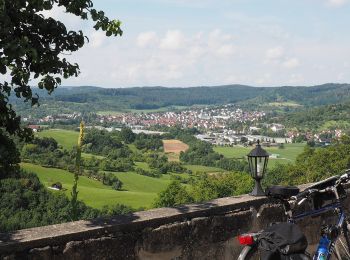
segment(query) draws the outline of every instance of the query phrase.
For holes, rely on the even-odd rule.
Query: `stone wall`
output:
[[[140,212],[108,219],[98,219],[87,221],[80,221],[17,231],[6,234],[0,234],[0,259],[6,259],[236,259],[241,249],[237,242],[236,236],[241,233],[262,229],[272,222],[278,222],[285,218],[284,213],[280,205],[273,203],[264,197],[257,198],[246,195],[224,198],[201,204],[195,204],[174,208],[163,208]],[[319,236],[319,228],[323,220],[319,218],[310,218],[303,221],[300,225],[306,234],[310,243],[316,243]]]

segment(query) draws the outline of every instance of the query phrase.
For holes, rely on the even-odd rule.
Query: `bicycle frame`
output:
[[[335,210],[340,210],[340,212],[344,215],[342,206],[340,202],[336,202],[316,210],[312,210],[299,214],[295,216],[289,216],[288,221],[289,222],[293,223],[306,217],[311,216],[311,217],[314,216],[320,215],[327,212]]]
[[[336,227],[340,230],[344,227],[346,216],[343,209],[343,206],[339,200],[338,200],[334,203],[332,203],[328,205],[315,210],[310,210],[306,212],[293,216],[292,212],[291,210],[287,211],[286,211],[288,215],[288,219],[287,222],[294,223],[298,221],[307,217],[317,216],[330,211],[337,211],[339,217],[337,222]],[[335,242],[336,242],[340,234],[340,232],[339,232],[337,236],[333,238],[328,238],[330,237],[326,236],[330,241],[327,252],[327,258],[325,259],[329,260],[333,252],[335,246]],[[317,260],[319,258],[316,258],[319,253],[318,250],[313,257],[313,259]],[[348,237],[346,237],[347,242],[346,240],[348,247],[349,245]],[[318,249],[321,243],[321,239],[318,247]]]
[[[285,194],[276,192],[275,194],[271,193],[271,197],[280,201],[284,208],[285,213],[287,216],[287,222],[294,223],[307,217],[315,217],[331,211],[336,214],[338,218],[336,223],[324,226],[321,231],[321,235],[317,249],[312,258],[314,260],[329,260],[334,252],[338,259],[341,259],[343,252],[349,257],[350,253],[350,230],[348,230],[350,225],[349,220],[346,215],[343,204],[345,198],[347,197],[339,187],[344,183],[350,181],[350,168],[346,173],[340,176],[336,176],[329,178],[324,181],[315,184],[304,191],[297,194],[286,199]],[[314,204],[317,198],[313,197],[318,194],[326,193],[330,193],[331,191],[336,197],[328,199],[329,204],[327,204],[316,209],[312,209],[305,212],[294,215],[295,206],[299,206],[310,199],[314,200]],[[239,260],[245,259],[250,254],[254,254],[257,252],[259,243],[259,234],[265,231],[262,230],[256,233],[250,233],[244,234],[248,237],[251,236],[250,243],[239,242],[245,246],[239,256]],[[337,245],[341,245],[345,251],[340,251]],[[345,239],[344,244],[339,236],[343,235]],[[327,201],[326,197],[321,204]],[[332,182],[332,185],[326,182]],[[320,204],[318,200],[316,205]],[[330,185],[325,187],[325,184]]]

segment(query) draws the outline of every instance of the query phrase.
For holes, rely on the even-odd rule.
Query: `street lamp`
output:
[[[252,178],[255,180],[255,186],[251,194],[249,195],[256,196],[264,196],[265,194],[261,186],[260,182],[262,178],[263,178],[266,171],[269,155],[263,148],[261,148],[260,142],[258,139],[256,147],[247,155],[248,159],[249,167]]]

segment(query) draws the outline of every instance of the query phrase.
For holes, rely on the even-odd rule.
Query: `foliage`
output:
[[[121,190],[123,184],[116,176],[111,173],[103,173],[102,176],[102,183],[105,185],[111,186],[116,190]]]
[[[163,146],[162,139],[160,135],[147,135],[143,133],[139,134],[138,134],[134,142],[135,145],[137,149],[141,150],[145,149],[146,150],[151,150],[155,151],[161,149]]]
[[[54,93],[50,96],[46,95],[44,91],[38,91],[41,98],[41,103],[45,104],[45,115],[49,115],[55,113],[70,113],[78,111],[87,114],[92,112],[97,113],[101,111],[118,111],[125,112],[136,108],[140,110],[132,110],[132,112],[143,111],[139,109],[154,108],[160,108],[164,111],[175,111],[177,106],[210,105],[237,104],[240,107],[246,109],[260,109],[270,112],[272,123],[277,121],[292,127],[299,126],[299,124],[287,123],[283,118],[283,114],[300,111],[300,115],[295,115],[294,119],[305,118],[305,114],[309,113],[308,109],[316,106],[329,105],[343,103],[348,103],[350,84],[326,84],[324,85],[309,87],[276,87],[258,88],[246,86],[231,85],[227,86],[183,88],[164,88],[160,87],[150,88],[135,88],[109,89],[87,86],[75,88],[56,89]],[[263,106],[277,100],[281,103],[284,99],[304,106],[282,108]],[[28,115],[28,110],[32,113],[38,113],[38,116],[42,116],[43,108],[40,112],[37,110],[29,110],[28,107],[21,103],[16,103],[16,109],[24,115]],[[317,117],[313,116],[309,126],[318,126]],[[245,124],[235,122],[232,127],[242,129]],[[341,120],[341,116],[345,116],[345,122],[348,117],[343,110],[337,117]],[[89,122],[94,123],[98,123],[89,115]],[[327,118],[331,118],[331,112],[327,112]],[[334,115],[339,114],[336,111]],[[322,113],[320,119],[322,121]],[[88,111],[86,104],[88,104]]]
[[[217,153],[214,152],[211,144],[201,141],[197,140],[199,141],[193,141],[190,143],[186,143],[190,145],[189,149],[185,152],[181,152],[180,155],[180,160],[189,164],[195,164],[207,166],[214,166],[216,161],[223,157]]]
[[[76,151],[72,151],[62,150],[55,148],[55,144],[57,148],[57,144],[54,139],[46,138],[41,139],[35,138],[33,142],[24,145],[21,152],[22,159],[28,161],[45,166],[52,167],[56,167],[69,170],[74,168],[74,159],[76,155]],[[49,145],[46,145],[48,141],[53,143]]]
[[[123,147],[123,144],[118,140],[119,138],[114,137],[106,131],[102,131],[95,129],[90,129],[86,134],[84,138],[83,145],[84,143],[83,150],[84,152],[103,155],[107,155],[114,150]]]
[[[329,130],[333,130],[338,128],[345,129],[349,128],[350,112],[350,104],[347,100],[346,102],[340,104],[336,103],[330,105],[326,105],[301,109],[297,111],[288,113],[284,113],[280,115],[274,119],[291,128],[296,127],[300,129],[307,130],[316,131]],[[334,90],[335,92],[338,90]]]
[[[17,165],[20,161],[20,154],[16,147],[16,146],[13,140],[4,132],[0,129],[0,179],[5,178],[8,174],[10,172],[14,170],[18,167]]]
[[[304,152],[297,157],[295,164],[276,164],[273,168],[269,170],[263,181],[263,186],[276,185],[296,185],[319,181],[328,177],[341,174],[346,169],[350,168],[350,137],[346,136],[342,136],[340,140],[325,148],[313,148],[305,145]],[[205,201],[220,197],[232,196],[250,192],[253,186],[253,181],[249,174],[240,172],[207,175],[203,175],[191,182],[187,194],[189,197],[186,202],[192,201],[197,202]],[[160,194],[155,204],[159,206],[179,205],[184,200],[182,195],[178,201],[177,199],[179,195],[170,186],[167,190]]]
[[[164,191],[160,192],[160,193],[154,203],[155,208],[156,207],[168,207],[185,204],[191,202],[192,200],[190,196],[185,187],[184,187],[177,181],[172,181]]]
[[[55,194],[48,191],[44,188],[37,177],[33,174],[22,171],[20,172],[12,172],[17,175],[10,178],[0,179],[0,231],[2,232],[19,229],[65,222],[72,221],[71,215],[71,205],[68,199],[65,195],[56,193]],[[97,217],[99,214],[98,210],[87,207],[84,203],[77,201],[77,219],[87,219]]]
[[[89,206],[100,209],[105,205],[113,205],[116,203],[120,203],[128,205],[135,208],[144,207],[149,208],[157,193],[164,189],[169,182],[170,182],[166,176],[157,179],[139,175],[133,172],[129,172],[125,173],[111,173],[123,182],[122,191],[116,191],[110,186],[103,185],[101,181],[83,175],[79,177],[79,199],[83,201]],[[45,168],[40,166],[27,163],[21,164],[21,168],[34,173],[39,177],[41,183],[46,187],[50,187],[53,182],[61,182],[65,189],[59,192],[53,192],[56,193],[63,193],[70,199],[70,192],[73,185],[73,174],[64,170],[53,168]],[[104,173],[99,172],[99,176]]]
[[[324,148],[315,148],[305,145],[304,152],[297,157],[295,164],[280,165],[276,165],[276,167],[270,170],[264,180],[265,185],[277,184],[294,185],[319,181],[328,177],[341,174],[346,169],[350,168],[350,145],[348,136],[343,136],[340,141]]]
[[[82,121],[80,124],[80,132],[78,140],[78,142],[76,150],[75,165],[74,178],[73,185],[71,193],[71,200],[72,210],[71,215],[73,220],[77,220],[78,218],[78,214],[77,209],[78,211],[77,203],[78,199],[78,192],[77,188],[79,176],[81,173],[81,149],[83,141],[84,135],[84,124]]]
[[[218,167],[224,169],[228,171],[234,171],[249,172],[249,168],[248,164],[246,160],[242,160],[225,158],[221,158],[220,160],[216,162],[216,167]]]
[[[130,128],[124,127],[123,127],[120,132],[120,136],[125,142],[125,143],[129,144],[133,142],[134,142],[134,141],[136,137],[136,136],[132,131]]]
[[[158,196],[154,203],[156,207],[165,207],[179,205],[191,202],[202,202],[217,198],[243,194],[251,191],[253,186],[253,181],[247,173],[233,172],[229,173],[210,175],[203,175],[199,178],[191,181],[188,191],[183,185],[182,187],[178,180],[174,181],[162,192]]]
[[[104,30],[107,36],[116,35],[122,35],[121,24],[118,20],[109,20],[102,11],[93,10],[93,2],[90,0],[75,1],[71,0],[63,1],[57,0],[47,1],[25,0],[0,0],[0,74],[10,75],[10,81],[5,81],[0,83],[0,128],[5,128],[8,133],[17,135],[22,138],[27,139],[31,136],[31,131],[21,129],[20,124],[20,119],[9,104],[9,98],[12,93],[18,98],[24,98],[25,101],[30,101],[32,106],[38,103],[38,97],[34,95],[29,83],[33,78],[39,80],[38,87],[45,90],[50,93],[61,84],[61,78],[67,78],[78,75],[80,73],[78,64],[73,64],[60,54],[74,52],[82,48],[85,42],[85,37],[82,31],[68,31],[65,25],[61,22],[49,17],[44,17],[40,12],[54,9],[56,5],[64,8],[67,13],[70,13],[84,20],[88,19],[89,15],[95,23],[94,28]]]
[[[122,215],[130,213],[136,210],[130,207],[123,204],[121,204],[117,203],[117,204],[111,206],[107,206],[107,205],[102,208],[101,213],[102,216],[111,216]]]
[[[207,175],[194,182],[193,187],[193,191],[192,193],[195,201],[203,201],[216,198],[238,195],[247,193],[251,191],[253,186],[253,182],[249,174],[240,172],[232,172],[230,173],[225,173],[213,175],[209,176]],[[209,186],[204,193],[202,189],[207,185]]]
[[[161,177],[161,173],[155,170],[148,171],[144,169],[138,168],[137,168],[135,172],[138,174],[146,176],[155,178],[159,178]]]
[[[112,171],[121,172],[132,171],[134,168],[134,164],[132,160],[128,158],[121,158],[116,160],[112,160],[106,159],[102,160],[99,166],[100,169],[106,171]]]

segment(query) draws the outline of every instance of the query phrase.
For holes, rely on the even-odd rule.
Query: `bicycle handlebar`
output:
[[[306,189],[303,191],[294,196],[291,197],[291,199],[297,201],[308,197],[312,194],[319,191],[320,190],[312,189],[307,189],[309,188]]]
[[[347,169],[343,175],[341,175],[338,181],[339,183],[343,183],[348,181],[350,178],[350,169]]]
[[[336,187],[341,184],[349,181],[350,177],[350,169],[347,169],[344,174],[340,176],[335,185],[331,186],[321,190],[315,189],[310,189],[308,188],[294,196],[291,197],[291,199],[296,201],[300,201],[307,198],[311,195],[317,193],[329,192],[331,187]]]

